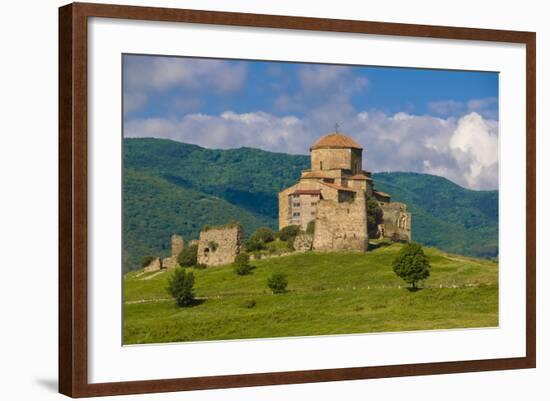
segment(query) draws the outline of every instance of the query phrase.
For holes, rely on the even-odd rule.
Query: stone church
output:
[[[375,189],[371,173],[362,170],[362,158],[363,148],[351,138],[339,132],[334,132],[320,138],[310,147],[311,168],[302,172],[297,183],[279,192],[279,230],[289,225],[298,225],[305,231],[309,222],[315,221],[315,229],[312,241],[312,249],[321,251],[344,250],[366,251],[368,247],[367,212],[366,199],[373,198],[378,202],[383,212],[383,224],[378,225],[378,236],[398,241],[411,241],[411,214],[407,212],[406,204],[391,201],[391,196]]]

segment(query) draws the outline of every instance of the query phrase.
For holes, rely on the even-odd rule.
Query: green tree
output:
[[[250,239],[246,241],[244,245],[247,252],[252,252],[262,250],[266,248],[265,244],[259,241],[251,239]]]
[[[250,240],[253,241],[263,243],[267,243],[272,242],[275,238],[275,236],[273,230],[267,227],[260,227],[251,235]]]
[[[285,241],[293,240],[299,233],[301,228],[297,225],[290,225],[285,227],[278,232],[278,236],[280,240]]]
[[[367,200],[367,226],[369,237],[375,237],[378,231],[378,225],[383,223],[383,212],[377,201],[369,197]]]
[[[167,291],[169,292],[171,296],[175,298],[176,304],[177,306],[182,307],[193,306],[195,299],[193,288],[195,282],[195,278],[192,272],[186,272],[186,270],[182,268],[177,268],[169,279]]]
[[[238,254],[233,263],[233,268],[235,273],[239,275],[246,275],[251,273],[254,267],[249,263],[250,259],[248,254],[243,253],[239,253],[241,254]]]
[[[267,283],[268,287],[271,289],[274,294],[284,293],[286,290],[288,283],[288,281],[285,275],[280,273],[274,273],[268,278]]]
[[[177,261],[180,266],[185,267],[195,266],[197,263],[197,257],[198,245],[192,245],[188,247],[183,249],[179,254],[177,258]]]
[[[417,290],[417,282],[428,278],[430,274],[430,265],[428,257],[424,253],[422,246],[416,243],[409,243],[404,246],[392,262],[393,271],[408,284],[411,284],[413,289]]]

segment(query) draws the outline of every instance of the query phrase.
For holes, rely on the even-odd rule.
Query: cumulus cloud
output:
[[[410,171],[428,173],[443,176],[465,187],[475,189],[498,189],[498,122],[486,119],[478,113],[470,113],[458,119],[451,117],[446,119],[425,115],[421,116],[404,113],[389,115],[379,112],[363,112],[353,113],[346,121],[342,130],[364,146],[364,168],[373,171]],[[189,114],[177,119],[164,119],[160,118],[131,120],[125,124],[125,137],[162,137],[212,148],[234,148],[243,146],[259,148],[270,151],[297,154],[307,154],[312,143],[320,136],[328,132],[325,119],[313,112],[302,118],[290,115],[280,117],[266,112],[238,113],[227,111],[219,115]]]

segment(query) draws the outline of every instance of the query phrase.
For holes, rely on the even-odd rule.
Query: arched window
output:
[[[323,170],[323,163],[324,162],[320,161],[320,170]]]

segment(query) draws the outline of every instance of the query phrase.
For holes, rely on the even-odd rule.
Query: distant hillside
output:
[[[275,153],[249,148],[214,150],[168,140],[146,138],[128,139],[124,140],[124,262],[126,270],[135,268],[142,256],[168,252],[169,236],[174,232],[182,234],[186,239],[197,238],[200,230],[206,224],[223,224],[232,219],[240,220],[248,234],[261,225],[276,227],[278,211],[277,192],[295,182],[303,169],[309,167],[309,156]],[[471,191],[460,187],[441,177],[409,173],[374,173],[375,185],[378,189],[392,194],[394,200],[406,202],[413,215],[413,237],[415,241],[465,255],[490,257],[498,255],[498,191]]]
[[[474,191],[463,188],[442,177],[415,173],[378,173],[373,175],[376,188],[392,194],[392,200],[406,203],[412,214],[413,230],[413,239],[418,242],[445,250],[450,252],[479,257],[498,257],[498,191]]]

